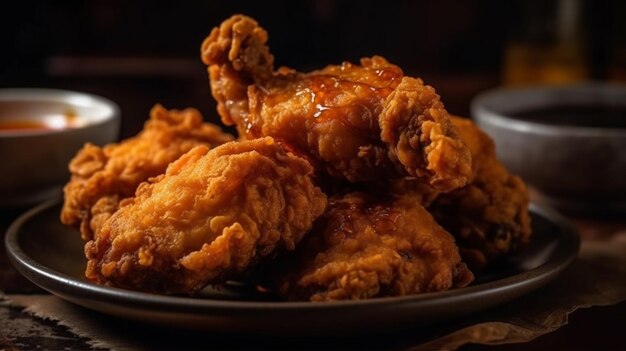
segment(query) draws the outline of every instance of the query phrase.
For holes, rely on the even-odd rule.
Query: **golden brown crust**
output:
[[[463,141],[459,138],[446,110],[432,87],[424,85],[421,80],[408,77],[404,77],[396,89],[388,96],[379,119],[382,140],[389,145],[390,154],[402,164],[409,175],[427,180],[432,187],[440,191],[447,192],[461,187],[465,185],[471,173],[471,158],[470,153]]]
[[[69,167],[72,177],[64,189],[65,197],[60,220],[65,224],[80,228],[83,239],[91,239],[96,228],[103,220],[107,213],[111,214],[119,200],[133,195],[137,187],[140,183],[164,172],[168,164],[197,145],[217,146],[233,139],[230,135],[222,132],[220,128],[214,125],[202,122],[202,116],[197,110],[189,108],[181,111],[175,110],[166,110],[163,106],[156,104],[150,112],[150,119],[146,123],[143,130],[135,137],[123,141],[117,144],[110,144],[102,148],[88,143],[81,149],[70,163]],[[91,224],[94,215],[92,207],[103,198],[108,198],[106,206],[96,210],[99,218]]]
[[[455,287],[467,286],[474,277],[462,262],[453,238],[435,222],[431,215],[408,194],[366,194],[359,191],[330,199],[327,209],[290,261],[282,262],[283,268],[279,268],[278,279],[279,292],[288,299],[295,300],[327,301],[403,295],[446,290]]]
[[[135,197],[122,200],[119,209],[101,227],[95,238],[84,247],[88,261],[86,277],[100,283],[146,291],[192,294],[208,284],[221,281],[244,271],[262,258],[267,258],[282,250],[293,250],[304,234],[310,230],[312,223],[322,212],[326,204],[326,197],[311,181],[312,168],[305,160],[286,152],[282,146],[269,137],[245,142],[229,142],[210,151],[206,146],[196,147],[169,166],[165,174],[139,186]]]
[[[237,126],[240,135],[249,138],[271,136],[286,143],[299,152],[313,159],[318,170],[334,177],[352,182],[386,180],[391,177],[416,176],[443,191],[449,191],[466,184],[470,166],[469,154],[456,134],[442,103],[431,87],[424,86],[420,80],[404,77],[401,69],[378,56],[362,59],[359,65],[346,62],[308,73],[300,73],[284,67],[273,72],[273,59],[266,44],[268,34],[253,20],[245,16],[237,15],[225,21],[209,35],[202,45],[202,59],[209,67],[212,92],[218,103],[218,111],[224,123]]]
[[[198,110],[169,111],[156,104],[143,131],[136,137],[102,148],[87,144],[70,163],[72,179],[66,186],[61,221],[81,229],[87,260],[86,277],[100,284],[159,293],[194,294],[208,284],[220,283],[268,266],[278,293],[289,300],[331,301],[436,292],[467,285],[474,279],[465,262],[475,269],[526,244],[530,238],[529,195],[521,179],[509,174],[496,157],[494,142],[470,121],[450,116],[434,89],[416,78],[406,77],[401,69],[379,56],[361,59],[359,65],[346,62],[303,74],[285,67],[275,69],[266,31],[248,16],[234,15],[212,31],[201,46],[201,59],[208,67],[212,93],[218,104],[218,112],[226,125],[236,125],[239,135],[238,142],[215,126],[204,124]],[[313,180],[334,195],[329,201]]]
[[[525,185],[519,177],[509,174],[503,165],[497,160],[493,140],[469,120],[455,117],[451,120],[456,125],[460,135],[472,153],[473,169],[470,184],[453,192],[439,195],[429,209],[440,223],[456,237],[465,258],[473,269],[480,269],[492,260],[505,254],[513,252],[527,244],[531,236],[530,217],[528,211],[529,195]]]
[[[201,48],[201,59],[206,65],[223,64],[230,63],[236,71],[245,71],[252,75],[270,75],[273,65],[273,56],[269,53],[269,49],[265,45],[268,39],[268,34],[263,28],[259,27],[257,22],[252,18],[242,15],[235,15],[225,21],[218,27],[214,28],[210,34],[203,42]]]

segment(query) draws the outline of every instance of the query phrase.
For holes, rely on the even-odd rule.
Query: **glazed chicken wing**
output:
[[[267,258],[282,250],[294,250],[295,246],[310,229],[314,220],[322,213],[326,205],[326,197],[311,181],[312,166],[305,160],[285,151],[281,144],[268,137],[249,141],[227,143],[211,150],[205,146],[198,146],[168,166],[165,174],[140,185],[135,197],[123,200],[118,210],[102,224],[94,239],[86,244],[85,251],[88,260],[86,276],[98,283],[139,290],[166,293],[193,294],[208,284],[220,282],[242,272],[263,258]]]
[[[473,270],[482,268],[492,259],[517,250],[528,242],[531,234],[530,221],[528,210],[529,197],[526,187],[520,178],[510,174],[501,163],[497,160],[493,141],[470,120],[454,117],[452,122],[456,125],[462,139],[468,146],[472,155],[472,178],[467,186],[451,193],[439,195],[429,208],[439,223],[457,238],[463,256]]]
[[[432,87],[423,84],[421,80],[404,76],[401,69],[378,56],[362,59],[360,65],[345,63],[309,73],[300,73],[284,67],[274,71],[273,57],[267,46],[267,33],[253,19],[240,15],[235,15],[213,30],[202,46],[202,59],[208,66],[212,92],[218,103],[218,111],[226,125],[236,125],[241,136],[248,138],[271,136],[286,143],[292,148],[314,160],[315,166],[336,178],[345,179],[351,182],[379,180],[408,175],[420,178],[441,191],[449,191],[464,186],[470,173],[470,156],[465,145],[459,138],[442,103]]]
[[[65,198],[60,220],[65,224],[80,228],[82,238],[88,240],[92,238],[95,231],[117,209],[119,200],[132,196],[140,183],[163,173],[169,164],[197,145],[216,146],[232,140],[232,136],[222,132],[220,128],[214,125],[202,122],[202,117],[196,109],[176,110],[167,110],[160,105],[155,105],[150,112],[150,119],[145,125],[141,133],[118,144],[111,144],[102,148],[88,143],[81,149],[70,163],[69,168],[72,175],[71,180],[64,188]]]
[[[412,194],[381,194],[371,195],[361,192],[355,192],[332,198],[324,214],[316,223],[313,230],[303,241],[300,248],[278,270],[278,292],[290,300],[329,301],[403,295],[439,291],[465,286],[473,280],[473,276],[462,261],[453,237],[438,225],[429,213],[417,202]]]

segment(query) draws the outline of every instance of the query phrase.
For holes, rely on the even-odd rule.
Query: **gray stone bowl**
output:
[[[520,112],[567,105],[582,106],[588,105],[626,109],[626,86],[602,83],[588,83],[574,86],[552,87],[543,86],[523,88],[500,88],[482,93],[473,100],[471,107],[472,115],[478,125],[494,138],[498,156],[512,173],[517,174],[540,192],[542,200],[562,210],[571,212],[626,213],[626,140],[625,115],[610,117],[622,119],[614,123],[622,127],[571,125],[567,123],[552,123],[541,120],[516,117]]]
[[[102,145],[116,140],[119,134],[120,122],[120,113],[118,105],[105,98],[78,92],[48,89],[15,88],[17,89],[0,89],[0,161],[0,207],[8,208],[29,206],[59,194],[63,184],[69,180],[68,163],[80,148],[87,142]],[[15,128],[15,124],[45,126],[40,128]]]

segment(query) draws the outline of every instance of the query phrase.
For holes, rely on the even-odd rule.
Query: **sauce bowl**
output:
[[[626,213],[626,86],[606,83],[587,83],[573,86],[539,86],[523,88],[500,88],[482,93],[473,100],[471,108],[473,118],[496,142],[498,156],[512,172],[519,175],[542,195],[541,199],[566,212],[603,213]]]
[[[80,148],[87,142],[101,145],[112,142],[118,138],[121,118],[119,107],[113,102],[102,97],[79,92],[49,89],[16,88],[14,89],[0,89],[0,161],[0,207],[22,207],[32,205],[59,194],[63,185],[69,178],[68,163]]]

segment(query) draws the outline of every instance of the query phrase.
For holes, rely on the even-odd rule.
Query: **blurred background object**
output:
[[[354,2],[323,0],[261,2],[251,0],[162,2],[109,0],[51,2],[42,0],[13,2],[10,10],[1,11],[0,38],[3,53],[0,57],[0,87],[49,87],[86,91],[107,97],[121,104],[123,118],[122,137],[136,133],[147,118],[150,107],[159,101],[169,108],[198,107],[208,121],[217,122],[214,102],[210,95],[205,69],[199,59],[199,46],[211,29],[233,13],[243,13],[254,17],[269,31],[271,47],[279,65],[286,65],[304,71],[347,60],[355,62],[364,56],[379,54],[402,67],[407,74],[421,77],[438,91],[451,113],[469,116],[469,101],[480,91],[503,84],[530,84],[540,82],[566,83],[581,80],[626,80],[626,2],[615,0],[520,0],[508,1],[486,0],[395,1],[391,2],[365,1]]]
[[[519,14],[520,22],[513,26],[510,39],[505,47],[503,77],[506,85],[520,85],[537,83],[558,84],[564,84],[576,82],[590,78],[589,69],[585,52],[586,45],[584,35],[582,0],[531,1],[520,2]]]

